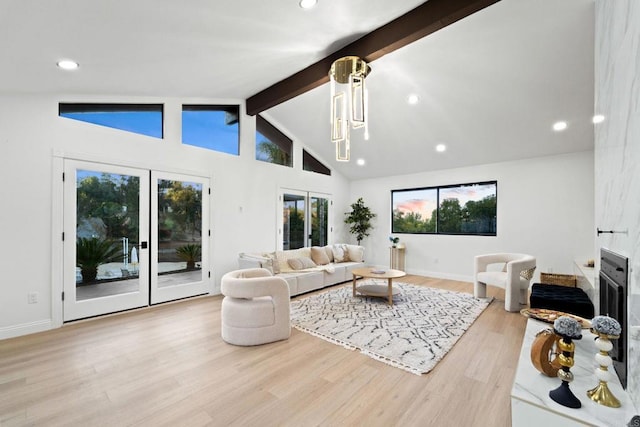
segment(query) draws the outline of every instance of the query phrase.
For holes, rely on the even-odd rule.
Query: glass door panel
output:
[[[311,241],[309,246],[324,246],[328,244],[329,212],[329,201],[327,198],[316,196],[310,196],[310,217],[311,230],[310,237]]]
[[[329,243],[330,221],[330,196],[325,194],[304,192],[292,190],[283,190],[279,197],[282,202],[279,208],[282,213],[282,222],[278,225],[279,233],[282,237],[281,242],[283,250],[314,246],[324,246]]]
[[[151,275],[151,304],[207,293],[208,266],[206,254],[208,254],[208,209],[209,203],[204,203],[208,197],[209,185],[207,178],[156,172],[152,172],[152,182],[154,186],[152,190],[152,225],[153,235]]]
[[[283,196],[283,250],[303,248],[305,244],[306,228],[305,224],[306,216],[306,195],[285,193]]]
[[[148,268],[143,267],[148,254],[146,248],[148,237],[148,171],[94,163],[65,160],[65,176],[64,307],[64,320],[72,320],[146,305],[148,300]]]

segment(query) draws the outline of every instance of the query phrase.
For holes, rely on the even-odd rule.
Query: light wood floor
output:
[[[526,320],[521,314],[504,312],[503,292],[490,287],[488,293],[496,298],[433,371],[422,376],[411,374],[293,329],[290,340],[257,347],[238,347],[225,344],[220,337],[220,297],[199,298],[73,324],[43,333],[0,341],[0,426],[126,426],[133,425],[156,426],[228,426],[314,426],[510,426],[510,393]],[[472,284],[407,275],[405,282],[472,293]]]

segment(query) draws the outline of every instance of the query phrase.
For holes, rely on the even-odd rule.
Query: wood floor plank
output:
[[[164,425],[205,426],[252,425],[269,426],[346,425],[391,426],[510,426],[510,393],[526,321],[520,314],[504,312],[504,293],[489,286],[489,295],[496,298],[431,372],[420,377],[293,329],[290,340],[255,347],[237,347],[224,343],[220,336],[221,297],[203,297],[70,324],[56,330],[0,341],[0,426],[153,426]],[[401,280],[414,284],[470,293],[473,286],[469,283],[409,275]]]

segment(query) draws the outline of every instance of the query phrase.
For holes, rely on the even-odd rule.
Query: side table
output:
[[[405,271],[405,247],[390,247],[390,268],[396,270]]]

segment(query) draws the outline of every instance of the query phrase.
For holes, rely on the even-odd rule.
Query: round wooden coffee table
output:
[[[353,296],[361,295],[387,298],[388,304],[393,306],[393,295],[399,293],[399,290],[392,287],[392,283],[393,279],[400,278],[406,276],[405,272],[399,270],[389,269],[380,269],[372,267],[366,267],[362,268],[357,268],[352,270],[353,280]],[[379,284],[369,284],[356,286],[356,282],[359,277],[363,278],[380,279],[387,279],[387,286]]]

